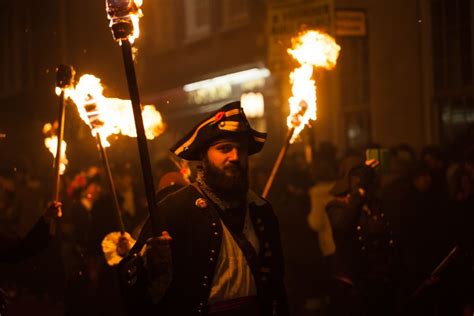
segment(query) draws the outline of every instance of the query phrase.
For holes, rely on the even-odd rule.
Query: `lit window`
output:
[[[3,6],[0,11],[0,27],[5,30],[11,30],[5,32],[0,49],[0,69],[3,69],[0,73],[0,96],[6,96],[15,94],[22,90],[27,88],[31,81],[31,54],[32,50],[31,41],[31,10],[16,10],[14,3],[8,3]]]
[[[222,20],[223,28],[226,29],[235,27],[243,25],[247,23],[249,19],[248,8],[248,1],[244,0],[222,0]]]
[[[159,52],[170,50],[176,48],[176,16],[175,12],[176,8],[176,2],[164,0],[154,0],[147,8],[146,16],[153,16],[153,19],[143,19],[144,25],[142,35],[144,39],[141,44],[146,43],[151,46],[151,48]]]
[[[210,0],[185,0],[184,4],[185,4],[186,33],[186,40],[191,41],[200,39],[209,35],[211,30],[210,17]]]

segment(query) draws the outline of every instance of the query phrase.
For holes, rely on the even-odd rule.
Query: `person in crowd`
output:
[[[200,122],[185,136],[172,147],[171,151],[180,158],[191,161],[201,161],[196,181],[160,200],[152,217],[156,222],[148,221],[130,255],[122,260],[119,270],[123,293],[127,303],[130,314],[151,315],[288,315],[283,276],[283,257],[277,220],[269,203],[248,189],[248,156],[258,153],[265,143],[266,135],[251,128],[239,102],[233,102],[224,106]]]
[[[56,225],[55,221],[59,219],[62,215],[62,211],[61,209],[62,203],[58,201],[54,201],[49,203],[43,214],[29,231],[25,237],[22,237],[12,232],[0,231],[0,263],[5,263],[16,264],[45,250],[51,242],[53,230],[52,228]],[[0,314],[3,314],[7,307],[7,302],[5,292],[0,288]]]
[[[444,199],[447,195],[446,167],[446,158],[444,153],[442,149],[438,146],[430,145],[423,148],[420,156],[421,164],[428,169],[431,175],[432,181],[432,192],[437,198]],[[439,203],[444,203],[440,199]]]
[[[51,226],[55,224],[51,223],[60,218],[62,213],[61,208],[62,202],[50,202],[43,214],[24,238],[13,233],[2,231],[0,231],[0,262],[13,263],[17,263],[42,251],[47,247],[52,237],[52,233]]]
[[[333,280],[330,289],[330,315],[392,315],[395,311],[395,266],[396,253],[395,242],[390,225],[386,218],[377,195],[378,185],[375,169],[378,161],[365,161],[355,156],[346,158],[341,165],[343,177],[338,180],[331,191],[335,198],[327,204],[326,209],[332,228],[336,249],[331,259]]]
[[[301,149],[296,146],[287,155],[285,162],[278,174],[270,191],[269,198],[272,202],[273,209],[280,223],[280,229],[282,245],[285,261],[285,282],[291,315],[302,315],[313,312],[315,300],[320,302],[321,292],[320,271],[321,273],[320,260],[321,256],[318,245],[318,235],[312,231],[308,224],[307,219],[310,208],[310,198],[308,193],[311,183],[309,164],[301,153]]]

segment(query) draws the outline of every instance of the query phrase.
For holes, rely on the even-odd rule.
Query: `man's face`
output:
[[[247,171],[248,161],[248,146],[246,141],[242,140],[238,141],[229,139],[223,139],[212,144],[207,151],[207,158],[210,163],[229,177],[234,176],[244,170]]]
[[[223,139],[213,143],[208,149],[203,161],[204,165],[204,175],[206,183],[216,190],[226,194],[242,194],[248,190],[248,141],[245,139]]]

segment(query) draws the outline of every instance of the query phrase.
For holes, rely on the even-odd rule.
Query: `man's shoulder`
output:
[[[254,191],[249,191],[247,197],[250,208],[254,216],[259,216],[263,218],[270,217],[275,217],[275,215],[272,206],[269,201],[253,192]]]
[[[249,190],[247,196],[248,201],[250,204],[254,204],[258,207],[271,206],[269,202],[264,198],[253,191],[251,190]]]
[[[158,207],[165,207],[169,205],[175,206],[178,205],[194,205],[196,199],[200,198],[202,196],[199,192],[194,186],[193,184],[190,184],[176,191],[169,194],[158,202]]]

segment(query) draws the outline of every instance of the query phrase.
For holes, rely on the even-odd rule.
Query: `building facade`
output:
[[[320,26],[334,35],[342,49],[335,71],[316,71],[318,86],[318,121],[313,124],[316,141],[332,141],[339,149],[360,148],[375,143],[388,147],[405,142],[417,149],[432,143],[448,143],[454,141],[459,133],[466,132],[472,123],[472,0],[421,0],[385,1],[366,0],[304,1],[221,1],[163,0],[145,3],[144,10],[151,19],[144,23],[144,36],[140,45],[141,52],[139,65],[144,96],[159,107],[172,116],[185,116],[209,111],[227,100],[238,98],[245,92],[261,93],[264,99],[265,113],[265,127],[281,141],[286,129],[285,120],[289,88],[288,77],[291,63],[275,67],[274,60],[280,58],[274,50],[275,26],[281,27],[275,32],[285,32],[284,28],[293,23]],[[241,83],[228,89],[216,87],[192,92],[183,91],[186,85],[254,68],[271,70],[263,85]],[[325,4],[330,12],[323,10]]]
[[[473,100],[473,0],[400,0],[394,1],[352,0],[154,0],[143,3],[144,16],[141,20],[141,36],[135,45],[138,49],[136,69],[143,103],[156,104],[168,125],[168,130],[152,148],[159,155],[200,116],[231,100],[241,99],[255,109],[252,120],[256,127],[270,132],[270,142],[264,153],[274,157],[285,136],[290,92],[289,74],[296,65],[286,53],[291,36],[303,28],[321,28],[334,36],[342,49],[335,70],[316,70],[318,105],[318,119],[310,130],[316,142],[329,141],[335,144],[341,153],[350,148],[358,149],[374,143],[387,147],[406,143],[418,149],[430,143],[449,144],[470,136],[474,119]],[[91,0],[78,2],[57,0],[41,4],[35,1],[0,1],[1,23],[7,31],[0,52],[1,73],[0,84],[0,101],[2,105],[0,133],[16,141],[27,139],[41,140],[41,125],[55,116],[57,98],[52,92],[54,88],[55,66],[60,63],[72,64],[80,74],[92,73],[103,79],[107,92],[121,98],[128,97],[120,52],[109,31],[103,3]],[[18,120],[29,128],[17,131]]]

